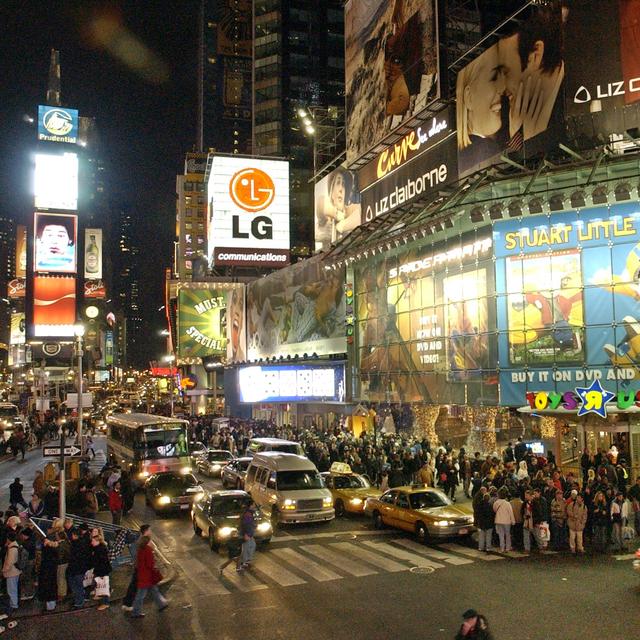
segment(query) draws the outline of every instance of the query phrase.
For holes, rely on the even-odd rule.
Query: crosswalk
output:
[[[391,537],[386,539],[370,539],[361,538],[351,541],[312,540],[294,545],[273,542],[268,549],[260,549],[256,554],[250,570],[238,575],[235,569],[235,563],[218,554],[211,554],[203,543],[201,548],[191,545],[174,556],[174,565],[196,594],[203,596],[228,595],[239,592],[244,593],[273,588],[300,586],[309,583],[327,583],[352,578],[362,578],[381,574],[408,571],[417,567],[431,572],[456,567],[463,567],[478,562],[489,562],[503,560],[503,556],[484,553],[457,543],[445,543],[435,547],[422,545],[411,539],[400,537]]]

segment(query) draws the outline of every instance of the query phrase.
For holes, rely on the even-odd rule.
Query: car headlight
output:
[[[171,503],[171,498],[168,496],[160,496],[158,499],[158,504],[161,505],[167,505]]]
[[[211,466],[212,471],[216,472],[220,470],[221,468],[222,467],[218,464],[215,464]]]
[[[262,534],[270,532],[272,529],[271,524],[267,522],[263,522],[258,524],[256,528],[257,532],[262,533]]]
[[[333,498],[331,497],[324,497],[323,500],[323,508],[329,508],[333,506]]]
[[[197,492],[193,497],[194,501],[197,502],[201,501],[204,497],[204,492]]]
[[[192,472],[192,468],[190,466],[186,466],[181,468],[181,473],[183,474],[187,474]]]
[[[296,508],[296,501],[292,499],[285,499],[283,503],[283,509],[288,510],[295,510]]]
[[[352,498],[350,501],[351,504],[355,506],[360,506],[363,502],[364,501],[360,498]]]
[[[435,526],[440,527],[445,527],[455,523],[453,523],[447,520],[436,520],[434,523]]]
[[[143,471],[138,474],[139,479],[140,478],[148,478],[150,474],[149,473],[148,471]]]
[[[237,530],[229,526],[224,526],[217,529],[217,537],[223,539],[228,538],[233,535],[233,533]]]

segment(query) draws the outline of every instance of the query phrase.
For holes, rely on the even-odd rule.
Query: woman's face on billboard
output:
[[[465,104],[469,113],[469,129],[471,134],[483,137],[494,135],[502,126],[501,111],[501,101],[505,88],[504,77],[500,70],[498,59],[498,48],[494,45],[475,60],[477,66],[472,81],[465,87],[464,94]]]
[[[343,210],[345,206],[345,184],[344,177],[341,173],[336,176],[332,186],[330,195],[330,199],[333,205],[339,210]]]

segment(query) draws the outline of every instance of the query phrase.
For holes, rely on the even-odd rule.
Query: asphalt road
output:
[[[115,605],[107,612],[90,611],[50,615],[24,623],[4,636],[29,639],[82,637],[87,640],[139,638],[169,640],[202,639],[239,640],[251,639],[358,640],[454,638],[462,611],[472,606],[487,615],[496,639],[541,640],[588,640],[604,637],[621,640],[637,636],[640,601],[640,575],[632,573],[630,560],[599,556],[574,558],[564,554],[511,558],[477,553],[473,548],[457,544],[422,547],[403,534],[373,531],[366,520],[348,518],[325,525],[288,528],[278,534],[266,550],[257,552],[255,566],[246,574],[238,576],[230,565],[218,573],[226,558],[210,551],[205,540],[196,538],[187,516],[156,518],[139,496],[129,524],[151,522],[160,550],[177,566],[177,578],[168,589],[171,607],[159,615],[149,601],[145,606],[146,618],[133,621]],[[12,480],[11,462],[0,463],[0,487]],[[218,481],[205,480],[212,489]]]

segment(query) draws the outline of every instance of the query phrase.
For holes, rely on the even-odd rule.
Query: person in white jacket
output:
[[[512,551],[511,533],[511,528],[515,523],[515,519],[511,503],[506,499],[506,495],[502,490],[493,505],[493,509],[495,513],[495,526],[499,539],[500,553],[508,552]]]

